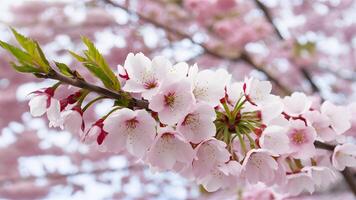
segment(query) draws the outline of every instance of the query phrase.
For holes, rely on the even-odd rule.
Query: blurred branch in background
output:
[[[150,23],[157,27],[162,29],[175,35],[182,38],[187,39],[194,44],[199,46],[203,49],[205,53],[209,55],[217,58],[231,60],[229,61],[235,62],[241,60],[245,62],[251,66],[253,68],[265,74],[267,78],[273,82],[284,94],[285,95],[291,94],[291,90],[285,86],[276,78],[269,72],[267,71],[262,67],[255,64],[252,59],[248,54],[244,53],[243,53],[238,57],[232,58],[219,54],[219,53],[212,50],[204,44],[202,43],[196,42],[190,35],[183,32],[167,25],[154,20],[127,7],[115,2],[111,0],[103,0],[103,2],[111,5],[115,7],[120,8],[124,10],[131,15],[133,15],[137,16],[142,20],[146,22]]]
[[[273,21],[271,14],[266,6],[259,0],[255,0],[255,2],[257,6],[263,13],[269,23],[270,23],[279,39],[284,40],[286,40],[284,38]],[[314,92],[318,93],[323,101],[324,101],[321,91],[313,80],[312,75],[305,69],[306,68],[301,66],[300,68],[302,73],[305,78],[310,84]],[[347,183],[354,194],[356,197],[356,183],[353,177],[353,175],[350,169],[346,168],[342,173],[346,182]],[[332,146],[318,142],[320,144],[315,146],[324,147],[328,149],[333,150]]]
[[[116,169],[108,168],[98,169],[87,171],[79,171],[71,173],[63,173],[65,174],[59,173],[49,173],[43,176],[34,176],[8,177],[0,179],[0,185],[6,185],[13,184],[19,182],[32,182],[36,180],[42,179],[46,179],[51,181],[60,179],[64,179],[76,176],[83,175],[97,175],[105,173],[112,173],[119,172],[127,170],[141,170],[145,167],[143,167],[139,165],[131,165],[133,166],[128,166],[124,168],[120,168]]]
[[[268,8],[259,0],[254,0],[256,5],[263,13],[267,21],[270,23],[274,30],[277,36],[280,40],[285,40],[285,39],[275,24],[274,24],[272,16]],[[319,93],[320,97],[322,95],[320,90],[317,85],[313,80],[313,78],[312,76],[305,67],[301,66],[300,65],[301,72],[302,74],[309,83],[311,87],[313,92],[315,92]]]

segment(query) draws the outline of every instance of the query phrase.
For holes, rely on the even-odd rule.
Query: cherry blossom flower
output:
[[[51,127],[58,123],[58,119],[60,118],[60,102],[56,99],[53,98],[54,93],[54,89],[52,88],[48,88],[43,91],[37,91],[33,92],[30,100],[28,104],[30,108],[30,112],[33,117],[37,117],[41,116],[46,113],[47,113],[47,117],[49,120],[49,126]]]
[[[289,152],[289,138],[286,133],[287,133],[287,128],[279,126],[274,125],[265,128],[259,140],[259,145],[260,143],[261,148],[268,150],[272,153],[276,155],[281,154],[285,154]]]
[[[356,144],[346,143],[345,144],[339,145],[336,146],[333,153],[332,158],[332,163],[335,168],[340,171],[345,169],[345,167],[356,167]]]
[[[290,148],[293,153],[293,157],[297,158],[304,159],[312,157],[315,153],[315,149],[314,142],[316,138],[316,133],[314,128],[310,126],[306,126],[304,122],[300,120],[291,120],[289,124],[289,129],[287,134],[289,138],[290,142]]]
[[[261,103],[258,107],[258,108],[261,112],[262,122],[263,120],[264,124],[268,124],[273,120],[279,116],[282,112],[284,108],[284,106],[280,97],[273,95],[269,95],[268,100],[264,102]]]
[[[197,144],[204,140],[208,139],[212,137],[216,134],[216,128],[214,123],[213,123],[216,117],[215,111],[212,107],[207,104],[201,103],[200,103],[193,107],[193,109],[178,123],[177,130],[182,133],[185,138],[190,142]]]
[[[278,168],[278,164],[272,156],[272,154],[266,150],[262,149],[252,149],[247,153],[245,158],[242,164],[242,168],[244,175],[250,184],[254,184],[260,181],[266,183],[270,182],[274,179],[275,175],[274,175],[276,172]]]
[[[167,74],[167,78],[165,80],[165,84],[171,83],[173,81],[179,81],[183,79],[186,79],[190,70],[190,69],[189,65],[185,62],[179,62],[168,68]]]
[[[211,139],[204,141],[197,146],[199,147],[196,147],[196,158],[193,162],[193,172],[196,178],[200,178],[204,177],[209,174],[214,170],[220,165],[228,161],[230,157],[230,153],[228,152],[226,148],[226,144],[224,142],[214,139]]]
[[[30,112],[33,117],[37,117],[41,116],[46,113],[47,109],[50,105],[50,101],[52,96],[53,96],[53,91],[50,87],[43,92],[44,91],[36,91],[33,93],[32,94],[31,98],[28,104],[30,108]]]
[[[189,112],[192,106],[194,105],[195,101],[193,94],[191,90],[191,84],[186,80],[181,81],[168,84],[163,86],[157,94],[153,96],[149,103],[149,108],[154,111],[158,112],[158,116],[161,122],[165,124],[172,125],[176,124],[180,120],[184,118]]]
[[[142,158],[150,148],[154,140],[156,133],[156,122],[150,115],[147,111],[143,110],[135,110],[135,111],[125,108],[123,108],[111,114],[104,122],[103,128],[108,134],[105,138],[102,145],[106,151],[119,153],[126,148],[128,152],[137,157]]]
[[[168,60],[163,57],[155,57],[152,61],[141,53],[135,54],[129,53],[125,61],[124,67],[127,73],[128,79],[125,84],[123,88],[124,91],[136,93],[142,93],[142,95],[145,99],[149,99],[157,92],[167,73],[168,68],[170,68],[171,64]]]
[[[304,113],[309,110],[312,104],[312,102],[304,93],[298,92],[294,92],[291,96],[287,96],[282,100],[284,104],[284,112],[289,115],[292,116],[299,116],[299,115]]]
[[[350,119],[351,121],[351,114],[347,108],[342,106],[337,106],[328,101],[325,101],[321,106],[321,114],[322,114],[329,118],[331,125],[332,129],[338,134],[341,134],[347,131],[351,126]]]
[[[241,164],[236,161],[229,161],[228,163],[224,163],[213,169],[209,174],[198,180],[198,183],[203,185],[205,189],[209,192],[213,192],[216,191],[221,188],[223,189],[225,188],[232,187],[236,186],[239,181],[239,177],[241,170]]]
[[[229,82],[231,78],[231,74],[230,76],[227,71],[223,69],[218,69],[217,71],[209,70],[203,70],[194,75],[193,76],[191,72],[190,74],[191,78],[193,81],[193,93],[195,97],[198,102],[204,102],[214,107],[220,104],[220,99],[224,97],[225,93],[224,89]]]
[[[168,127],[158,129],[158,135],[155,140],[147,155],[146,159],[149,164],[155,168],[159,170],[171,170],[177,165],[189,165],[193,160],[195,153],[191,145],[187,142],[185,140],[180,133],[176,131],[169,127]]]

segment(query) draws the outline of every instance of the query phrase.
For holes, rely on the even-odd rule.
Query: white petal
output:
[[[105,146],[106,151],[115,152],[117,153],[123,150],[126,146],[127,134],[126,120],[129,120],[135,117],[135,113],[131,110],[126,108],[123,108],[113,113],[104,121],[104,125],[103,128],[108,134],[105,139],[102,145],[104,148]]]
[[[127,92],[131,92],[136,93],[142,92],[146,89],[143,88],[143,85],[132,79],[128,79],[130,80],[127,80],[123,88],[122,89]]]
[[[29,102],[30,112],[33,117],[37,117],[41,116],[46,112],[47,108],[47,101],[49,97],[46,95],[36,95],[32,97]]]
[[[304,113],[309,110],[310,106],[311,108],[312,101],[303,93],[298,92],[294,92],[291,96],[287,96],[283,99],[284,107],[284,111],[289,115],[293,116],[297,116]]]
[[[130,133],[128,133],[127,140],[127,148],[130,153],[135,156],[139,158],[142,158],[146,153],[149,149],[153,143],[156,134],[155,121],[145,110],[139,110],[134,112],[138,113],[137,114],[138,125],[135,129],[135,130]]]
[[[80,135],[82,131],[82,117],[79,112],[78,112],[74,110],[67,110],[61,113],[61,118],[63,119],[63,123],[64,129],[70,132],[71,133]]]
[[[59,127],[61,125],[60,108],[60,102],[57,100],[53,98],[51,98],[51,100],[49,108],[47,110],[47,116],[50,122],[50,128],[51,126],[55,127]]]
[[[150,59],[145,56],[141,53],[134,54],[130,53],[127,57],[125,61],[124,68],[126,69],[130,79],[132,79],[138,81],[143,80],[147,69],[151,68],[151,63]]]
[[[162,56],[157,56],[153,58],[152,63],[152,69],[156,77],[161,81],[163,81],[166,77],[167,79],[167,74],[169,70],[172,66],[172,64],[169,60]]]
[[[289,152],[289,138],[286,134],[287,129],[279,126],[268,126],[263,132],[261,137],[260,140],[260,144],[262,148],[269,150],[275,154],[284,154]]]
[[[216,132],[216,128],[214,123],[213,123],[216,117],[215,111],[214,111],[213,107],[212,107],[207,104],[197,104],[193,109],[185,118],[181,120],[178,124],[177,130],[179,130],[184,136],[187,140],[196,144],[201,142],[202,141],[210,138],[214,136]]]
[[[321,107],[321,112],[322,114],[327,116],[330,119],[332,128],[336,131],[337,134],[341,134],[347,131],[351,126],[350,119],[351,121],[351,114],[349,110],[345,107],[341,106],[337,106],[328,101],[327,101],[323,103]]]

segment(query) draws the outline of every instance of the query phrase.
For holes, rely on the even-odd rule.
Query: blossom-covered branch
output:
[[[71,55],[75,58],[104,85],[98,86],[87,83],[81,75],[63,63],[54,62],[59,72],[54,71],[37,42],[12,30],[22,49],[1,41],[0,45],[16,58],[17,62],[12,64],[16,71],[33,74],[38,77],[60,81],[49,88],[33,92],[29,104],[31,114],[35,117],[47,114],[50,127],[59,127],[79,136],[82,142],[104,151],[118,153],[125,150],[157,171],[174,171],[201,184],[208,191],[238,187],[248,184],[252,185],[261,182],[279,192],[283,192],[293,196],[305,191],[313,192],[317,188],[326,187],[335,180],[335,171],[343,171],[347,167],[356,167],[356,144],[340,142],[343,135],[350,127],[351,113],[343,106],[337,106],[327,100],[320,105],[301,92],[294,92],[289,96],[281,97],[271,94],[272,84],[268,81],[260,81],[254,78],[247,78],[243,81],[231,81],[231,75],[225,70],[199,70],[197,65],[190,66],[184,62],[174,64],[162,56],[156,56],[152,60],[141,53],[128,55],[123,66],[119,65],[117,72],[112,71],[103,57],[90,40],[84,37],[82,39],[87,48],[82,55],[70,51]],[[83,116],[88,108],[103,98],[111,98],[114,104],[109,112],[87,127]],[[81,88],[76,92],[59,100],[57,90],[63,89],[62,84],[68,84]],[[89,101],[85,101],[91,92],[97,92],[97,97]],[[317,151],[317,147],[333,151],[332,155],[327,151]],[[328,143],[338,143],[335,147]]]

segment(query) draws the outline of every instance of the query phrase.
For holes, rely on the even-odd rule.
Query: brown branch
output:
[[[62,75],[53,70],[48,74],[36,74],[37,77],[43,78],[47,78],[57,80],[63,83],[65,83],[79,88],[86,89],[90,91],[95,92],[106,97],[113,99],[120,100],[124,99],[124,96],[119,92],[115,92],[111,90],[109,90],[105,88],[94,85],[82,80],[74,78],[70,78]],[[144,100],[131,99],[129,105],[130,108],[136,107],[146,109],[148,109],[148,102]]]
[[[276,86],[280,88],[282,92],[286,95],[289,95],[291,92],[291,90],[280,83],[278,79],[276,78],[270,73],[262,67],[257,65],[258,64],[254,63],[250,56],[245,53],[242,53],[240,57],[233,58],[222,55],[213,50],[208,47],[203,43],[196,42],[190,35],[165,24],[161,23],[146,16],[140,13],[130,9],[125,6],[122,5],[111,0],[103,0],[103,2],[109,4],[113,6],[121,9],[125,11],[129,14],[138,16],[140,19],[149,23],[170,33],[182,38],[187,39],[194,44],[201,47],[204,51],[207,54],[213,57],[221,59],[226,59],[234,62],[239,61],[243,61],[253,68],[265,74],[267,78],[273,82]]]
[[[346,182],[351,190],[356,197],[356,184],[355,180],[353,176],[353,174],[350,170],[350,168],[345,168],[341,173],[343,176]]]
[[[272,26],[279,39],[284,40],[284,38],[280,32],[275,24],[274,25],[273,19],[270,13],[268,8],[261,2],[259,1],[261,0],[254,0],[256,5],[257,5],[258,8],[262,11],[265,16],[265,17],[267,20]]]
[[[315,147],[320,148],[318,149],[323,149],[327,150],[332,151],[334,150],[336,146],[334,145],[329,144],[318,141],[315,141],[314,143]]]
[[[351,190],[356,197],[356,183],[354,179],[353,175],[349,168],[345,168],[341,173],[343,175],[344,179]],[[332,145],[324,143],[317,141],[315,141],[314,144],[317,148],[323,149],[327,150],[332,151],[335,149],[335,145]]]

